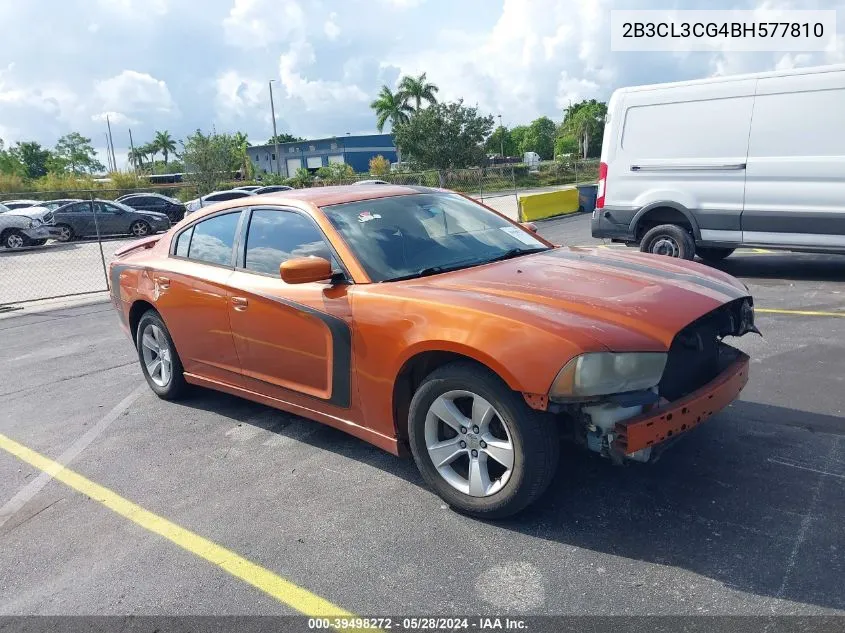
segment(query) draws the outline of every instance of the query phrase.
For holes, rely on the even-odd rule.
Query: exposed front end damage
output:
[[[619,462],[627,460],[645,462],[652,461],[681,434],[700,424],[735,400],[748,381],[749,356],[722,341],[727,336],[741,336],[749,332],[759,333],[754,324],[753,305],[749,296],[723,305],[699,318],[679,332],[674,338],[666,356],[666,363],[658,383],[651,388],[601,396],[576,402],[557,399],[549,405],[552,412],[565,413],[573,425],[575,438],[589,449]]]

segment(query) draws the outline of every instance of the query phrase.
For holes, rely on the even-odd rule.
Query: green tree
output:
[[[294,136],[286,133],[282,133],[271,137],[266,144],[269,145],[275,144],[276,142],[280,143],[301,142],[306,140],[306,139],[299,137]]]
[[[556,131],[556,127],[553,121],[547,117],[543,116],[533,121],[528,127],[522,141],[522,152],[535,152],[540,155],[541,159],[546,160],[552,159],[554,154],[554,146]]]
[[[582,101],[572,105],[565,110],[563,123],[561,125],[560,133],[569,134],[578,139],[580,152],[583,158],[600,155],[603,130],[607,112],[607,104],[592,99]]]
[[[239,131],[234,134],[233,138],[235,145],[239,163],[239,168],[241,172],[242,178],[250,180],[254,178],[254,171],[252,162],[249,158],[246,148],[250,147],[250,143],[246,134]]]
[[[47,167],[51,152],[43,147],[38,142],[18,142],[16,146],[10,149],[10,153],[18,159],[23,165],[25,169],[25,177],[32,179],[36,179],[45,176],[48,171]]]
[[[159,149],[154,140],[141,146],[141,150],[144,155],[149,158],[151,171],[153,170],[155,161],[155,155],[158,153]]]
[[[383,155],[377,155],[370,159],[369,164],[369,173],[376,176],[384,176],[389,174],[391,169],[390,163]]]
[[[175,141],[167,130],[163,131],[157,131],[152,145],[163,154],[164,164],[167,166],[169,156],[171,153],[175,154],[177,149]]]
[[[57,142],[54,153],[59,162],[52,162],[53,167],[62,163],[72,174],[76,175],[88,173],[102,172],[105,168],[96,157],[96,153],[91,143],[91,139],[83,136],[77,132],[73,132],[60,138]]]
[[[443,181],[443,170],[463,168],[480,165],[484,159],[484,142],[493,128],[493,116],[479,116],[477,108],[464,107],[462,101],[453,103],[438,103],[420,111],[407,121],[397,125],[394,130],[397,145],[405,149],[412,157],[413,162],[424,168],[433,168],[441,171],[441,184]]]
[[[377,99],[372,102],[369,106],[376,112],[376,120],[378,132],[382,132],[385,125],[389,120],[393,129],[399,125],[408,122],[410,115],[413,111],[411,107],[407,104],[401,93],[393,93],[387,85],[383,85]]]
[[[438,103],[435,94],[439,91],[438,86],[427,81],[426,73],[423,73],[418,76],[404,76],[399,83],[399,91],[398,95],[406,104],[409,100],[414,102],[416,111],[420,111],[423,100],[427,102],[432,105]]]
[[[301,188],[309,186],[313,179],[311,172],[306,167],[299,167],[296,171],[293,177],[289,178],[287,182],[292,186]]]
[[[511,132],[507,127],[499,126],[493,132],[487,140],[485,144],[485,148],[488,154],[501,154],[504,150],[504,156],[513,156],[519,153],[515,143]]]
[[[26,176],[26,167],[13,152],[4,149],[4,143],[2,139],[0,139],[0,174],[22,178]]]
[[[202,195],[218,189],[222,184],[229,181],[234,173],[240,166],[240,156],[236,140],[232,135],[215,133],[207,134],[198,129],[193,134],[187,137],[186,141],[182,142],[183,147],[182,156],[187,174],[187,180],[195,184]]]
[[[354,170],[348,163],[330,163],[329,165],[319,168],[316,175],[325,180],[336,182],[354,178],[355,174]]]
[[[563,155],[577,155],[579,152],[579,143],[577,138],[570,134],[566,134],[557,137],[555,141],[555,157]]]
[[[145,161],[147,157],[144,151],[144,147],[140,146],[129,150],[128,157],[130,161],[136,170],[143,169]]]
[[[524,141],[528,128],[528,126],[520,125],[510,129],[510,134],[515,154],[521,155],[526,151],[524,148]]]

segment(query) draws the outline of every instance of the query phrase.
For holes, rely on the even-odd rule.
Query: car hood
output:
[[[677,333],[696,319],[730,301],[749,296],[747,288],[733,277],[704,265],[660,256],[598,248],[559,248],[540,253],[438,275],[384,285],[405,286],[405,292],[424,294],[448,304],[472,302],[475,308],[487,311],[503,308],[507,315],[521,314],[520,321],[543,327],[553,325],[556,331],[578,330],[607,348],[619,350],[630,345],[642,347],[644,342],[659,343],[658,347],[668,348]]]
[[[52,213],[49,209],[42,207],[29,207],[25,208],[17,209],[6,212],[5,215],[13,215],[25,217],[33,219],[43,220],[45,216]]]

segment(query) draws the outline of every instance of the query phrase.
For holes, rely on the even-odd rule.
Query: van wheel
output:
[[[640,250],[643,252],[689,260],[693,259],[695,255],[695,244],[691,235],[683,228],[677,225],[665,224],[653,228],[644,235],[640,243]]]
[[[474,364],[456,362],[441,367],[428,376],[412,398],[409,413],[409,440],[414,459],[424,479],[452,508],[470,515],[489,519],[506,517],[515,514],[540,497],[549,485],[556,470],[559,454],[558,429],[551,419],[532,409],[495,374]]]
[[[730,248],[702,247],[696,248],[696,254],[702,259],[707,262],[717,262],[723,260],[733,253],[735,249]]]

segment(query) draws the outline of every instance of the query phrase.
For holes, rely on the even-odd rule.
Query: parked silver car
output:
[[[41,207],[31,207],[14,210],[9,210],[0,203],[0,246],[9,249],[17,249],[29,246],[39,246],[45,244],[49,239],[58,237],[59,230],[53,225],[53,213],[48,209]]]
[[[232,189],[230,190],[218,191],[210,193],[202,197],[191,200],[186,203],[186,215],[191,213],[203,207],[217,202],[235,199],[254,195],[252,191],[248,191],[243,189]]]

